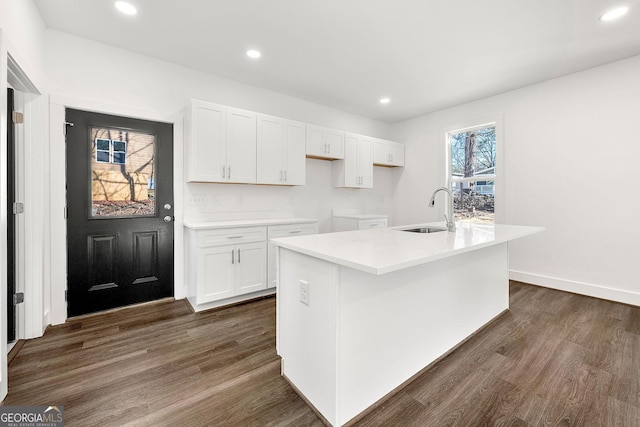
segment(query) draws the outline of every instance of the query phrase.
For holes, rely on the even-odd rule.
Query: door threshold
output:
[[[25,344],[26,340],[22,339],[20,339],[13,342],[9,343],[8,344],[9,349],[7,357],[7,365],[10,365],[11,363]]]
[[[150,305],[161,304],[175,301],[175,297],[167,297],[156,300],[118,307],[102,311],[80,315],[76,316],[68,317],[65,322],[80,320],[82,320],[106,314],[113,313],[128,309],[146,306]]]

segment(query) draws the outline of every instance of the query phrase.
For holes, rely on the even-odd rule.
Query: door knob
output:
[[[171,204],[167,203],[163,206],[165,210],[170,210],[172,208]]]
[[[165,223],[168,223],[172,221],[172,217],[168,215],[163,218],[163,219]]]

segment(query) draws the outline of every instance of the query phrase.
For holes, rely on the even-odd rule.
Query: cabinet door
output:
[[[285,160],[285,136],[283,120],[277,117],[259,114],[257,118],[257,183],[262,184],[284,184]]]
[[[213,182],[219,182],[224,180],[222,169],[226,162],[226,128],[227,122],[226,107],[200,101],[192,100],[189,117],[187,145],[188,167],[186,172],[188,181]]]
[[[404,166],[404,144],[396,142],[378,139],[374,139],[373,156],[373,161],[374,165],[387,166]]]
[[[304,185],[306,181],[306,165],[305,142],[306,131],[303,123],[288,120],[284,120],[285,149],[285,184],[290,185]]]
[[[393,166],[405,166],[404,144],[396,142],[392,142],[390,149],[391,157],[391,161]]]
[[[318,126],[310,125],[306,125],[306,155],[312,157],[326,157],[327,153],[326,140],[326,129]]]
[[[344,187],[359,187],[358,163],[358,136],[353,134],[346,134],[344,141],[344,159],[343,163],[344,169]]]
[[[238,295],[266,289],[266,263],[267,259],[266,246],[266,242],[256,243],[236,245],[235,269],[235,294]]]
[[[373,188],[373,144],[371,139],[364,137],[358,138],[357,166],[358,186],[362,188]]]
[[[240,183],[256,183],[257,131],[256,113],[237,109],[229,108],[227,112],[227,160],[226,164],[227,168],[227,182]]]
[[[328,153],[331,158],[336,159],[343,159],[345,155],[345,133],[337,130],[327,129],[326,134],[326,140],[328,148]]]
[[[197,274],[197,289],[196,300],[198,304],[214,301],[231,297],[235,295],[234,282],[234,246],[219,246],[221,247],[203,248],[198,249]]]

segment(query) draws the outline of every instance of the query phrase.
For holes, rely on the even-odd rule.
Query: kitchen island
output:
[[[456,232],[412,233],[393,228],[362,230],[278,239],[271,240],[278,245],[277,350],[282,359],[282,374],[330,425],[344,425],[458,345],[508,308],[508,241],[543,231],[541,227],[465,224],[459,223]],[[415,225],[400,228],[419,228],[425,225]]]

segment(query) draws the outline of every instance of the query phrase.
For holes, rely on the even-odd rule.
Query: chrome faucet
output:
[[[435,197],[437,193],[441,191],[445,191],[449,196],[449,212],[451,219],[448,218],[446,212],[444,215],[446,223],[447,228],[449,232],[455,232],[456,228],[454,219],[455,217],[454,213],[453,200],[453,195],[450,189],[444,187],[440,187],[434,191],[429,202],[429,207],[433,208],[435,205]]]

